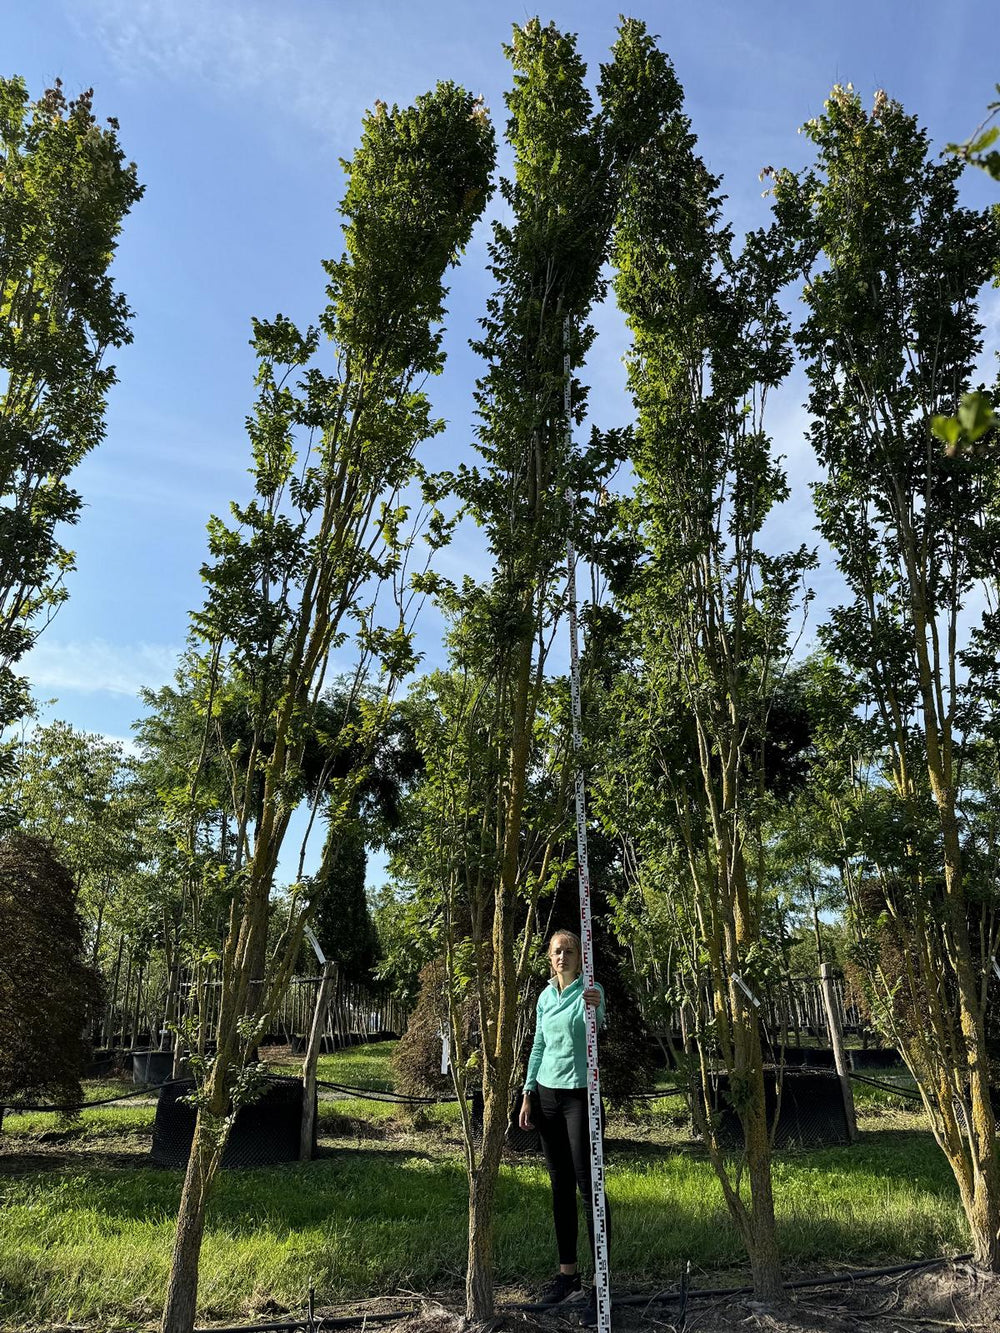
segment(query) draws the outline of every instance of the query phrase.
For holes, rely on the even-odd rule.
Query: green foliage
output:
[[[195,858],[196,791],[209,758],[225,773],[234,817],[233,902],[220,962],[218,1053],[206,1067],[191,1161],[192,1188],[183,1196],[164,1329],[191,1328],[202,1219],[240,1078],[292,975],[308,910],[306,884],[291,885],[282,931],[267,962],[273,881],[293,811],[308,794],[312,817],[322,804],[329,828],[318,879],[327,882],[339,854],[341,830],[356,820],[359,793],[386,725],[390,698],[400,678],[415,665],[408,611],[413,589],[407,561],[417,535],[405,522],[414,494],[433,510],[438,490],[413,457],[418,446],[438,431],[419,380],[439,368],[445,270],[458,259],[487,196],[494,153],[493,133],[482,105],[453,84],[441,84],[408,109],[378,107],[364,119],[361,145],[347,165],[345,255],[326,267],[330,279],[320,327],[336,345],[331,369],[319,366],[320,328],[299,331],[284,315],[254,323],[258,397],[247,426],[253,458],[253,497],[231,507],[232,521],[210,520],[205,606],[192,616],[193,655],[199,666],[195,709],[203,719],[202,742],[186,784],[192,815],[186,852]],[[324,724],[339,712],[337,733],[326,727],[320,773],[308,780],[305,765],[333,652],[352,640],[357,659],[347,707],[328,711]],[[233,680],[247,705],[237,738],[225,746],[217,723],[216,691]],[[447,527],[440,518],[425,533],[432,550],[446,538]]]
[[[806,316],[795,336],[810,379],[811,441],[826,474],[814,488],[820,530],[836,552],[849,600],[833,611],[821,637],[856,684],[868,716],[852,729],[851,779],[834,800],[843,837],[841,861],[856,939],[853,959],[866,979],[871,1013],[900,1045],[933,1113],[934,1129],[961,1186],[979,1262],[996,1266],[1000,1176],[989,1088],[987,989],[996,941],[997,855],[977,826],[978,781],[972,760],[995,721],[996,617],[973,609],[995,598],[1000,522],[1000,456],[989,445],[996,428],[987,399],[970,384],[984,341],[978,293],[1000,262],[1000,213],[961,208],[956,188],[962,162],[932,160],[925,131],[881,91],[869,113],[850,86],[835,87],[822,113],[804,127],[816,148],[816,165],[797,176],[787,171],[774,175],[775,212],[801,269]],[[968,654],[959,651],[960,633],[972,640]]]
[[[1000,111],[1000,100],[987,105],[987,117],[968,140],[961,144],[949,143],[945,151],[957,154],[964,160],[984,170],[995,180],[1000,181],[1000,150],[993,147],[1000,137],[1000,126],[991,123]],[[995,89],[1000,94],[1000,83]]]
[[[328,798],[331,817],[352,795],[385,722],[380,706],[358,687],[371,655],[380,660],[389,688],[414,662],[404,615],[405,586],[403,489],[422,476],[413,449],[438,429],[416,379],[439,367],[444,268],[458,257],[485,200],[493,157],[492,133],[481,105],[455,85],[444,84],[408,109],[378,107],[364,122],[362,142],[348,169],[346,255],[329,265],[328,303],[320,325],[336,343],[336,369],[329,375],[313,364],[319,348],[319,329],[300,332],[283,316],[254,325],[259,397],[248,427],[254,458],[255,498],[233,509],[236,527],[214,518],[209,526],[211,560],[203,570],[209,598],[192,623],[219,663],[201,682],[201,713],[214,714],[219,674],[237,679],[241,696],[236,734],[206,732],[228,775],[238,838],[244,844],[250,827],[276,820],[274,835],[251,852],[264,879],[272,874],[288,814],[310,787],[306,763],[323,733],[321,769],[338,770],[334,749],[354,757],[320,790],[312,774],[313,799]],[[353,619],[362,661],[344,706],[323,709],[316,697],[331,652],[345,643]],[[384,599],[397,608],[397,623],[379,624]],[[249,841],[236,849],[238,860],[252,858]]]
[[[475,394],[482,423],[478,445],[485,467],[460,470],[457,487],[488,536],[496,564],[495,598],[515,636],[532,633],[532,618],[517,619],[522,589],[541,585],[563,561],[573,495],[572,529],[580,553],[588,554],[607,532],[608,516],[597,503],[607,480],[622,458],[621,433],[597,434],[577,453],[569,449],[564,407],[564,354],[573,370],[582,365],[595,335],[586,318],[606,289],[602,273],[620,193],[651,128],[671,111],[675,89],[663,75],[663,61],[641,23],[625,19],[599,83],[600,110],[595,113],[574,39],[534,19],[515,31],[507,53],[514,70],[514,87],[508,95],[507,137],[515,153],[515,177],[499,187],[514,219],[513,226],[495,221],[490,253],[495,289],[488,301],[477,349],[490,365]],[[571,387],[574,421],[583,421],[588,393],[576,380]]]
[[[951,457],[956,453],[970,450],[981,452],[987,445],[987,441],[980,445],[980,440],[997,426],[997,417],[988,396],[980,390],[962,395],[957,414],[953,417],[937,415],[932,418],[931,427],[933,434],[944,442]],[[974,449],[979,444],[979,450]]]
[[[134,766],[125,759],[122,746],[101,736],[77,731],[69,724],[58,721],[28,731],[16,750],[16,777],[5,789],[21,829],[45,842],[73,875],[84,905],[101,895],[101,886],[122,877],[144,859],[142,837],[151,795],[138,787]]]
[[[82,925],[76,907],[73,876],[39,839],[17,834],[0,843],[0,1105],[17,1100],[48,1100],[56,1104],[71,1104],[81,1099],[80,1079],[89,1048],[84,1028],[101,998],[96,973],[84,962]]]
[[[763,423],[768,394],[785,378],[792,364],[790,325],[778,299],[789,269],[789,249],[776,228],[751,234],[738,252],[723,220],[718,185],[697,155],[687,120],[676,113],[641,155],[625,195],[615,235],[616,292],[633,335],[628,377],[639,417],[630,456],[638,479],[634,496],[622,504],[622,519],[639,559],[618,569],[631,656],[610,692],[609,749],[600,784],[601,818],[625,843],[633,893],[623,896],[619,916],[644,970],[668,1012],[683,1009],[694,1045],[689,1064],[694,1123],[711,1156],[729,1211],[751,1258],[756,1296],[771,1300],[781,1290],[759,1021],[742,988],[763,994],[779,981],[783,963],[773,883],[767,872],[768,817],[778,792],[787,799],[801,780],[793,761],[807,740],[784,682],[793,648],[792,621],[807,600],[802,581],[816,559],[806,547],[774,554],[763,546],[764,523],[790,490]],[[710,1063],[727,1070],[746,1152],[737,1168],[725,1159],[717,1139],[706,1070]]]
[[[130,310],[108,273],[124,217],[142,194],[134,164],[126,163],[113,119],[103,128],[92,114],[92,89],[68,102],[58,82],[33,104],[21,78],[0,79],[0,286],[0,496],[4,518],[0,534],[0,730],[27,710],[22,686],[11,670],[67,594],[64,578],[73,567],[73,554],[59,542],[58,526],[75,522],[82,502],[67,480],[79,461],[102,440],[106,397],[115,380],[114,368],[103,363],[108,350],[131,342]]]
[[[624,671],[610,692],[606,778],[601,781],[602,816],[629,841],[639,900],[631,911],[651,911],[650,896],[667,895],[669,909],[652,917],[669,930],[655,951],[669,947],[675,972],[687,969],[712,986],[716,1005],[738,1018],[741,1001],[730,993],[730,972],[761,982],[781,958],[767,948],[773,892],[758,872],[772,803],[779,794],[787,798],[804,779],[810,724],[785,675],[791,648],[791,620],[814,557],[804,548],[776,555],[764,551],[759,537],[768,516],[788,495],[787,482],[762,425],[767,394],[791,368],[790,332],[777,298],[788,271],[788,251],[774,231],[752,234],[738,255],[722,219],[717,184],[698,157],[685,119],[667,126],[635,172],[615,237],[616,288],[634,337],[629,376],[639,415],[633,448],[638,490],[622,514],[645,558],[619,577],[628,617]],[[723,1039],[723,1059],[734,1058]]]
[[[983,344],[976,295],[993,271],[1000,248],[1000,221],[990,212],[978,213],[958,206],[956,184],[961,164],[928,161],[927,136],[898,104],[880,94],[870,116],[850,89],[835,89],[823,115],[808,123],[807,132],[817,146],[818,168],[796,178],[781,172],[774,184],[779,223],[801,239],[799,263],[808,282],[804,292],[808,315],[795,339],[808,364],[813,447],[830,475],[815,491],[822,531],[838,553],[839,566],[859,598],[873,598],[878,618],[860,635],[857,617],[835,620],[831,631],[846,663],[882,661],[898,675],[901,611],[915,575],[930,618],[965,596],[984,566],[974,555],[985,546],[996,549],[988,502],[995,465],[972,458],[949,458],[932,445],[929,434],[934,419],[956,411]],[[960,427],[978,439],[988,427],[982,397],[972,397],[961,406]],[[906,569],[911,542],[922,554],[920,571]]]
[[[817,147],[817,167],[796,178],[784,171],[775,177],[776,214],[790,236],[797,237],[807,316],[795,338],[808,363],[813,445],[827,475],[815,489],[821,532],[834,548],[853,600],[835,611],[823,634],[870,708],[866,750],[909,807],[905,837],[920,843],[925,875],[944,853],[916,829],[934,818],[930,792],[936,780],[956,794],[961,750],[987,722],[991,699],[974,667],[996,653],[990,616],[972,628],[980,652],[969,655],[965,681],[958,676],[956,626],[966,604],[996,575],[998,470],[995,451],[977,448],[995,428],[985,395],[964,392],[983,342],[976,296],[1000,257],[1000,219],[959,207],[956,186],[961,163],[929,161],[926,135],[898,104],[879,94],[869,115],[851,89],[837,88],[807,131]],[[877,860],[899,846],[899,828],[868,850]],[[929,782],[920,776],[939,751],[939,774]],[[873,837],[877,823],[874,806],[868,824]],[[931,432],[950,446],[941,451]]]
[[[367,862],[363,828],[359,823],[345,824],[340,833],[336,860],[328,868],[325,881],[313,881],[312,896],[315,904],[314,929],[325,957],[338,964],[342,975],[351,980],[370,983],[378,958],[378,940],[368,907],[365,889]]]

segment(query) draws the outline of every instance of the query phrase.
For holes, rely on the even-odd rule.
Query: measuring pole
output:
[[[576,558],[571,526],[567,541],[567,575],[570,635],[570,666],[573,750],[575,763],[574,778],[580,901],[583,985],[586,990],[594,987],[593,946],[584,776],[581,762],[582,724],[576,586]],[[605,1194],[596,1008],[585,1003],[588,1082],[588,1100],[595,1252],[595,1283],[599,1333],[611,1333],[611,1307]],[[569,322],[566,318],[563,330],[564,352],[564,407],[568,443],[572,436],[569,340]]]

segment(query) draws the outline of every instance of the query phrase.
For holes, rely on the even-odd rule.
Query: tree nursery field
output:
[[[122,254],[134,234],[162,308],[192,275],[173,249],[184,209],[144,231],[145,192],[172,188],[161,156],[130,162],[127,126],[95,111],[95,95],[0,75],[0,1320],[20,1329],[316,1329],[396,1322],[429,1333],[549,1327],[814,1330],[1000,1326],[1000,465],[995,288],[1000,284],[1000,102],[942,151],[918,116],[883,88],[818,90],[747,211],[718,169],[742,148],[699,138],[726,81],[687,97],[680,68],[643,19],[618,16],[597,49],[564,24],[524,15],[495,54],[504,85],[490,108],[463,58],[391,103],[367,86],[338,169],[323,167],[341,197],[308,299],[280,285],[299,243],[291,206],[240,138],[261,206],[288,204],[241,294],[281,304],[241,308],[242,395],[225,495],[204,499],[192,479],[213,449],[192,432],[172,490],[198,518],[190,609],[170,631],[172,672],[139,687],[129,740],[67,721],[35,677],[49,623],[78,587],[70,533],[86,531],[94,470],[147,319],[121,291]],[[91,0],[79,33],[155,81],[195,60],[203,96],[236,95],[251,55],[269,60],[231,125],[235,135],[319,6],[257,4],[205,3],[194,35],[142,39],[150,23],[184,23],[189,8]],[[109,546],[101,595],[127,625],[154,601],[159,547],[132,528],[131,546]],[[213,207],[230,157],[203,123],[175,186],[211,169]],[[209,285],[243,254],[226,227],[206,224],[198,271]],[[222,71],[206,57],[222,16],[240,48]],[[112,591],[141,550],[150,583],[128,599]],[[171,413],[131,401],[137,441]],[[187,312],[175,321],[172,348],[205,331]],[[313,80],[296,113],[333,94]]]
[[[319,1153],[313,1162],[224,1173],[210,1205],[202,1260],[200,1320],[206,1324],[272,1320],[301,1316],[313,1285],[320,1315],[362,1309],[374,1297],[405,1311],[415,1291],[454,1304],[463,1285],[465,1184],[461,1128],[455,1103],[408,1109],[325,1093],[319,1109]],[[102,1329],[152,1327],[162,1306],[183,1173],[149,1163],[154,1107],[148,1096],[141,1103],[94,1108],[68,1128],[41,1114],[10,1115],[2,1148],[3,1210],[0,1214],[0,1318],[8,1328],[83,1325]],[[790,1150],[775,1161],[778,1226],[790,1276],[806,1276],[965,1253],[969,1240],[954,1182],[920,1112],[909,1099],[859,1085],[860,1141],[850,1146]],[[722,1288],[743,1282],[742,1248],[710,1164],[692,1134],[689,1114],[672,1098],[613,1110],[607,1131],[608,1191],[616,1218],[614,1285],[623,1294],[676,1292],[682,1269],[692,1261],[691,1288]],[[536,1243],[549,1221],[548,1179],[538,1154],[506,1154],[497,1205],[497,1276],[500,1307],[530,1299],[530,1287],[547,1275],[549,1259]],[[370,1087],[392,1087],[391,1044],[378,1043],[359,1060],[350,1053],[320,1057],[321,1079]],[[87,1101],[115,1095],[124,1085],[86,1084]],[[657,1320],[670,1323],[670,1307],[665,1305]]]

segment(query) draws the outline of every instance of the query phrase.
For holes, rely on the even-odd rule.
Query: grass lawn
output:
[[[466,1191],[455,1106],[434,1107],[411,1114],[387,1104],[345,1099],[320,1102],[320,1159],[308,1164],[223,1174],[211,1203],[201,1266],[200,1318],[239,1318],[301,1308],[311,1282],[321,1303],[397,1291],[454,1288],[463,1282]],[[9,1116],[0,1145],[0,1324],[91,1322],[103,1329],[139,1325],[160,1313],[182,1173],[143,1166],[153,1107],[126,1105],[89,1111],[68,1138],[43,1143],[41,1134],[59,1132],[49,1116]],[[862,1138],[856,1146],[779,1155],[775,1165],[775,1191],[787,1270],[864,1264],[963,1250],[968,1238],[950,1172],[919,1115],[897,1097],[857,1085]],[[742,1254],[709,1164],[690,1143],[678,1099],[671,1099],[610,1117],[608,1129],[608,1194],[614,1217],[613,1258],[616,1286],[668,1284],[690,1258],[698,1281],[706,1286],[742,1264]],[[497,1279],[512,1285],[544,1278],[554,1266],[548,1183],[540,1158],[513,1158],[502,1169],[497,1206]],[[322,1057],[319,1078],[385,1087],[391,1079],[387,1045]]]

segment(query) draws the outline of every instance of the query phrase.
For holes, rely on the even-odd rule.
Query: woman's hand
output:
[[[522,1131],[528,1131],[534,1128],[531,1118],[531,1111],[530,1098],[528,1093],[524,1093],[518,1120],[519,1126]]]
[[[601,992],[595,987],[583,991],[583,996],[584,1002],[592,1007],[596,1008],[600,1005],[601,999]]]

